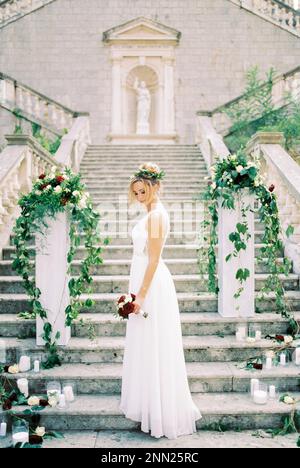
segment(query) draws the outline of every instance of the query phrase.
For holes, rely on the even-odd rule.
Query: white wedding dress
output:
[[[170,439],[196,432],[196,426],[195,421],[203,417],[192,399],[188,382],[183,349],[180,315],[175,286],[170,271],[161,257],[141,309],[149,314],[146,319],[142,314],[130,314],[126,326],[126,334],[122,373],[122,383],[120,408],[127,418],[136,421],[141,421],[141,431],[146,432],[151,431],[151,436],[158,438],[164,436]],[[132,230],[133,248],[133,254],[130,272],[129,292],[137,294],[143,280],[148,261],[147,246],[147,221],[149,213],[136,223]],[[160,202],[155,209],[161,211],[167,229],[164,240],[164,245],[170,230],[169,214]]]

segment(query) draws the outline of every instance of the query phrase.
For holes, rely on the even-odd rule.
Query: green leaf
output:
[[[290,224],[286,230],[286,237],[289,237],[294,234],[294,227],[292,226]]]

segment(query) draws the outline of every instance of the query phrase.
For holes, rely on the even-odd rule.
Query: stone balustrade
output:
[[[62,139],[60,146],[55,154],[55,158],[57,162],[64,166],[70,167],[73,171],[78,172],[80,168],[80,164],[88,145],[91,143],[90,133],[89,116],[78,116],[75,120],[73,125],[71,129]]]
[[[284,138],[282,133],[257,132],[252,138],[248,144],[246,150],[249,155],[259,156],[262,163],[262,170],[267,185],[274,184],[278,203],[280,219],[284,234],[289,225],[293,226],[294,232],[289,238],[284,235],[285,253],[293,262],[294,271],[300,275],[300,167],[283,148]]]
[[[289,92],[295,101],[300,102],[300,65],[298,67],[285,74],[280,74],[275,77],[272,90],[272,97],[273,103],[276,108],[279,108],[286,103],[286,96]],[[217,132],[223,136],[227,135],[231,127],[232,123],[229,117],[226,113],[226,111],[235,106],[242,106],[244,100],[246,103],[246,95],[244,94],[210,111],[202,110],[197,112],[197,116],[210,117],[213,125]]]
[[[283,1],[277,0],[229,0],[233,3],[247,10],[251,11],[264,18],[274,23],[300,37],[300,12],[294,8],[294,4],[293,0],[287,0]]]
[[[27,14],[44,6],[54,1],[55,0],[5,0],[0,2],[0,28],[6,25],[11,22],[16,20]]]
[[[229,150],[224,143],[222,138],[220,134],[218,134],[213,124],[211,117],[198,115],[196,122],[196,140],[195,142],[199,147],[201,151],[206,162],[208,170],[212,164],[214,164],[216,156],[218,156],[222,158],[225,157],[229,154]]]
[[[18,201],[21,193],[28,193],[32,186],[32,181],[36,179],[40,173],[50,169],[54,165],[60,166],[53,157],[31,137],[23,135],[7,135],[6,138],[8,142],[7,146],[0,154],[0,250],[7,243],[12,227],[14,220],[18,213]]]
[[[39,124],[46,129],[57,135],[62,135],[65,129],[68,130],[72,127],[74,117],[81,114],[77,113],[42,94],[19,82],[4,74],[0,73],[0,105],[10,111],[16,111],[22,116],[31,121]]]

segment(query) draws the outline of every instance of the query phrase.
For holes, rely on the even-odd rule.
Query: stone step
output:
[[[189,238],[185,232],[186,236],[185,239],[181,236],[177,238],[168,239],[164,247],[162,258],[198,258],[198,245],[193,243],[197,240],[197,236],[195,233],[191,233],[192,238]],[[133,252],[133,245],[128,244],[129,238],[125,237],[126,233],[120,233],[120,236],[124,234],[124,237],[114,238],[110,236],[111,232],[106,232],[102,235],[108,236],[111,240],[110,245],[104,246],[101,255],[102,259],[128,259],[132,258]],[[8,246],[3,249],[3,260],[10,260],[16,251],[14,246]],[[84,247],[80,246],[76,252],[75,259],[80,259],[84,258],[86,254],[86,250]],[[255,244],[255,255],[257,256],[264,244]],[[32,255],[35,252],[34,245],[28,250]],[[280,251],[277,255],[283,257],[283,251]]]
[[[27,378],[29,382],[29,389],[30,395],[41,395],[46,394],[48,381],[59,381],[63,387],[66,383],[72,385],[75,395],[91,395],[112,394],[121,396],[122,363],[96,363],[91,365],[81,364],[64,364],[59,368],[44,370],[37,374],[30,372],[7,376],[13,388],[17,386],[16,382],[18,378]],[[250,382],[254,376],[254,372],[250,372],[240,368],[240,362],[224,363],[215,362],[203,363],[186,362],[186,367],[190,390],[193,394],[200,393],[212,394],[217,393],[243,393],[249,394]],[[255,377],[268,385],[275,385],[279,393],[299,391],[299,367],[290,363],[286,366],[269,370],[255,371]]]
[[[92,293],[118,293],[122,294],[128,288],[129,280],[129,276],[121,275],[106,275],[101,276],[93,276],[93,282],[90,286]],[[199,275],[173,275],[173,278],[177,292],[189,293],[204,292],[208,292],[208,276],[206,275],[201,279]],[[2,276],[0,279],[0,294],[21,294],[25,293],[22,278],[15,276]],[[299,276],[295,274],[289,274],[287,278],[285,275],[280,275],[281,282],[285,290],[299,290]],[[259,291],[265,286],[268,275],[266,274],[255,275],[255,290]]]
[[[278,350],[282,348],[282,344],[265,339],[252,343],[236,341],[235,336],[227,336],[221,337],[214,335],[200,336],[194,335],[182,336],[184,353],[186,362],[230,362],[234,361],[245,362],[250,358],[254,356],[264,356],[266,350]],[[89,338],[82,338],[72,337],[69,342],[67,347],[59,347],[59,353],[62,363],[110,363],[123,362],[125,337],[117,336],[96,337],[92,342]],[[15,338],[5,338],[7,362],[16,362],[18,356],[22,353],[27,355],[33,359],[40,359],[43,352],[40,347],[36,346],[36,339],[29,338],[20,340]]]
[[[131,260],[106,259],[102,265],[98,265],[91,267],[91,275],[130,275],[130,270]],[[188,274],[199,274],[199,268],[197,259],[188,259],[180,258],[178,259],[165,259],[165,262],[172,275],[181,274],[183,275]],[[15,276],[16,272],[12,268],[12,260],[2,260],[0,263],[0,276]],[[255,264],[255,274],[270,272],[270,268],[265,264]],[[81,263],[78,259],[72,263],[71,272],[75,275],[79,274]],[[278,262],[283,264],[283,258],[278,257]],[[291,265],[290,272],[293,270]],[[31,263],[33,266],[33,261]]]
[[[104,188],[110,190],[115,190],[116,182],[115,178],[110,180],[106,178],[102,180],[99,177],[95,179],[88,178],[84,178],[83,181],[88,187],[88,191],[91,193],[97,189],[100,191],[100,188],[103,192]],[[170,179],[166,184],[165,180],[163,186],[165,191],[171,191],[178,188],[179,191],[185,192],[188,190],[184,187],[182,187],[182,180],[181,178],[176,181]],[[207,186],[206,181],[198,180],[193,181],[189,180],[188,191],[193,191],[193,193],[197,192],[200,188],[202,190]],[[128,193],[124,189],[124,184],[125,186],[129,178],[126,178],[126,183],[124,177],[124,182],[121,184],[121,180],[118,181],[122,187],[122,193]]]
[[[177,293],[180,312],[217,312],[217,297],[213,294],[199,292],[198,294],[186,293]],[[27,296],[24,294],[0,294],[0,314],[16,314],[31,309]],[[92,310],[93,313],[112,313],[115,309],[115,303],[121,294],[117,293],[110,293],[106,294],[103,293],[99,294],[86,294],[81,297],[83,301],[89,298],[95,301]],[[255,306],[258,313],[274,311],[278,310],[275,300],[275,293],[268,294],[264,299],[259,299],[259,293],[256,293]],[[288,306],[291,311],[295,311],[300,310],[300,291],[285,291],[285,295]],[[91,309],[83,307],[82,313],[91,312]]]
[[[283,418],[288,416],[291,410],[290,406],[280,402],[270,400],[263,406],[253,403],[248,394],[226,393],[217,393],[213,394],[205,393],[193,393],[193,400],[201,412],[202,418],[195,422],[197,429],[216,430],[224,430],[265,429],[281,427]],[[70,430],[125,430],[140,429],[141,423],[125,417],[123,413],[119,408],[120,396],[103,394],[105,395],[88,395],[78,396],[74,402],[67,409],[47,408],[40,413],[39,426],[45,426],[49,430],[63,431]],[[14,411],[24,417],[22,413],[24,407],[14,407]],[[299,393],[292,393],[293,398],[299,398]]]
[[[115,183],[116,179],[115,175],[108,175],[101,177],[97,175],[97,171],[95,172],[81,172],[81,175],[84,182],[88,184],[97,183],[101,182],[102,183]],[[163,180],[163,186],[166,187],[172,184],[182,184],[182,176],[179,174],[175,174],[172,176],[166,176]],[[202,183],[207,186],[207,179],[201,176],[197,175],[191,175],[189,178],[189,186],[192,184],[198,184]],[[129,182],[129,175],[124,175],[120,177],[119,176],[118,180],[121,186],[126,183]]]
[[[151,160],[152,157],[155,158],[155,163],[159,165],[163,163],[167,163],[174,162],[183,163],[187,162],[189,163],[194,162],[196,163],[201,162],[205,167],[205,163],[201,153],[195,152],[180,152],[176,154],[172,153],[168,153],[164,155],[152,152],[146,154],[140,151],[133,153],[129,152],[125,152],[119,153],[118,151],[107,153],[96,151],[87,151],[81,163],[91,162],[90,161],[96,162],[100,162],[101,164],[108,163],[124,163],[128,162],[132,163],[141,164],[145,161]]]
[[[128,192],[123,189],[118,189],[116,192],[116,188],[110,187],[106,187],[88,187],[88,191],[93,198],[99,199],[106,200],[113,197],[126,197]],[[198,193],[202,193],[204,191],[202,187],[199,187],[198,191],[194,189],[188,190],[190,189],[180,188],[176,189],[173,185],[173,190],[165,189],[164,193],[169,197],[177,197],[181,196],[186,198],[190,198],[196,197]],[[163,200],[164,194],[159,197]]]
[[[249,319],[221,317],[218,313],[197,313],[181,312],[180,316],[182,332],[183,336],[191,335],[202,336],[213,335],[226,336],[235,334],[237,324],[259,324],[262,331],[262,337],[271,334],[287,334],[289,325],[287,320],[282,318],[280,314],[272,313],[257,314]],[[125,336],[127,321],[114,317],[112,313],[93,313],[87,313],[75,320],[72,326],[72,337],[88,338],[104,336]],[[28,320],[20,319],[16,314],[2,314],[0,317],[0,337],[34,338],[36,334],[36,329],[35,320]],[[300,312],[294,312],[294,317],[300,324]]]

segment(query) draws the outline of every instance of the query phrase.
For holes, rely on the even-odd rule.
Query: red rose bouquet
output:
[[[129,314],[134,312],[134,302],[136,298],[136,295],[132,293],[128,294],[127,294],[120,296],[116,303],[117,309],[116,313],[114,314],[116,317],[120,317],[124,319],[128,319]],[[149,315],[140,309],[140,313],[142,313],[145,318]]]

